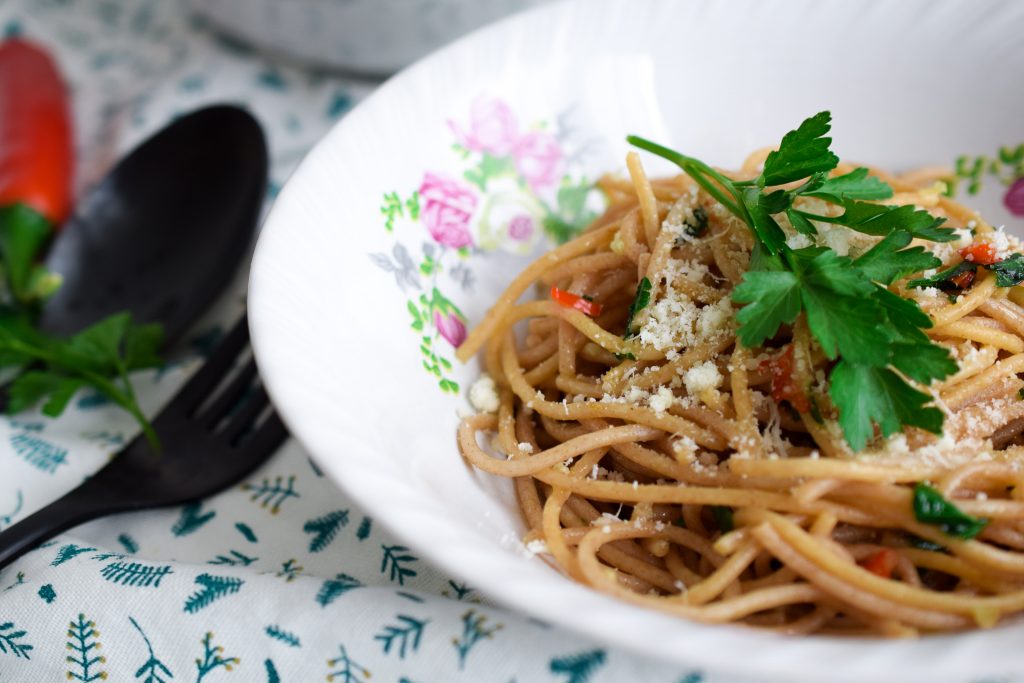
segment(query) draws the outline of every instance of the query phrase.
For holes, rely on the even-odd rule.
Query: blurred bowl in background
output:
[[[388,74],[469,31],[520,9],[541,4],[549,0],[191,0],[191,10],[225,32],[263,49],[279,52],[311,64],[375,75]]]

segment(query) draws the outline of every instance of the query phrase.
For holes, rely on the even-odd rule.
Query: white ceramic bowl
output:
[[[458,36],[518,10],[548,0],[190,0],[193,11],[211,21],[225,31],[262,47],[281,52],[310,63],[372,74],[389,74]]]
[[[286,422],[328,473],[367,511],[432,561],[507,605],[619,646],[711,672],[747,676],[763,681],[904,681],[973,683],[987,676],[1024,681],[1024,624],[908,642],[817,637],[783,638],[743,628],[703,626],[619,603],[570,581],[524,551],[508,482],[468,471],[455,449],[456,411],[467,407],[463,393],[479,369],[454,363],[452,345],[480,318],[503,285],[544,245],[545,225],[578,220],[596,205],[586,196],[587,178],[623,167],[626,133],[638,133],[727,168],[821,109],[832,109],[839,155],[896,169],[951,163],[960,155],[994,154],[1000,146],[1022,142],[1024,2],[749,0],[734,1],[579,0],[526,13],[465,38],[399,74],[348,115],[308,156],[274,205],[259,241],[251,278],[250,303],[253,337],[261,372]],[[1002,185],[987,175],[977,202],[994,222],[1023,227],[999,202]]]

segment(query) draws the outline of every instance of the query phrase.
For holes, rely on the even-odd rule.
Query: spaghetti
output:
[[[904,277],[888,289],[917,302],[933,321],[928,337],[948,349],[959,367],[954,375],[920,388],[946,415],[941,436],[911,427],[853,453],[844,439],[825,385],[829,361],[812,337],[803,314],[759,348],[739,344],[731,291],[743,280],[754,244],[749,230],[688,175],[649,180],[636,153],[629,153],[628,178],[606,177],[598,182],[609,207],[581,236],[545,254],[517,276],[457,352],[464,362],[479,352],[498,393],[497,411],[465,418],[457,437],[463,457],[483,471],[513,479],[529,541],[539,541],[564,574],[623,600],[704,622],[739,622],[789,633],[817,632],[898,636],[992,626],[1024,610],[1024,380],[1024,294],[1019,287],[997,287],[992,272],[977,271],[977,281],[956,283],[955,297],[935,287],[910,289]],[[930,173],[907,180],[872,170],[896,191],[888,203],[917,205],[959,227],[960,243],[929,245],[948,268],[962,260],[959,250],[983,242],[992,253],[1020,251],[1020,244],[984,223],[974,212],[943,195]],[[879,239],[821,223],[817,241],[842,255],[862,253]],[[930,501],[953,509],[983,526],[974,538],[921,518],[919,507]],[[760,151],[729,178],[755,177],[767,155]],[[557,296],[518,303],[535,284]],[[790,246],[809,242],[781,218]]]

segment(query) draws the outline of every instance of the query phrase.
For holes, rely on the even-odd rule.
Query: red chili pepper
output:
[[[893,549],[884,548],[869,556],[861,565],[869,571],[883,578],[892,578],[892,575],[898,563],[898,555]]]
[[[0,43],[0,271],[5,271],[6,287],[16,300],[26,304],[46,295],[44,282],[37,277],[39,270],[37,263],[48,238],[69,214],[71,203],[72,136],[66,89],[53,61],[41,48],[19,38],[13,38]]]
[[[777,402],[788,401],[792,407],[800,413],[810,412],[810,405],[809,400],[804,389],[795,382],[793,375],[795,363],[793,345],[789,344],[783,352],[773,358],[763,361],[760,366],[760,370],[771,372],[771,396]]]
[[[602,305],[575,294],[562,290],[555,286],[551,287],[551,298],[556,302],[563,306],[576,309],[591,317],[595,317],[599,315],[602,309]]]
[[[71,204],[72,143],[70,119],[66,88],[54,63],[44,50],[22,39],[13,38],[0,43],[0,207],[22,202],[37,211],[53,225],[58,226],[68,215]]]
[[[988,242],[979,241],[965,247],[959,252],[964,259],[968,261],[979,265],[986,266],[990,265],[998,261],[996,249],[994,245]]]
[[[965,290],[972,284],[975,278],[975,272],[972,270],[968,270],[960,273],[950,278],[950,282],[958,288],[958,289]]]

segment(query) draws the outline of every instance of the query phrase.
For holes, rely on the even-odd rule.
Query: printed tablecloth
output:
[[[487,604],[473,588],[438,572],[385,532],[327,480],[293,439],[239,487],[199,503],[174,509],[115,516],[79,527],[42,546],[0,573],[0,681],[117,681],[223,683],[336,681],[342,683],[518,682],[583,683],[621,682],[700,683],[702,673],[651,663]],[[304,71],[275,62],[214,32],[189,14],[180,0],[4,0],[0,5],[0,33],[26,35],[53,50],[73,90],[80,192],[95,182],[121,154],[179,114],[211,102],[241,102],[257,115],[268,135],[272,159],[270,199],[309,147],[373,85]],[[83,392],[59,421],[31,413],[0,419],[0,528],[5,528],[79,484],[135,435],[133,421],[95,394]],[[163,370],[137,376],[136,387],[150,415],[177,390],[243,308],[245,273],[196,330],[186,350]]]

